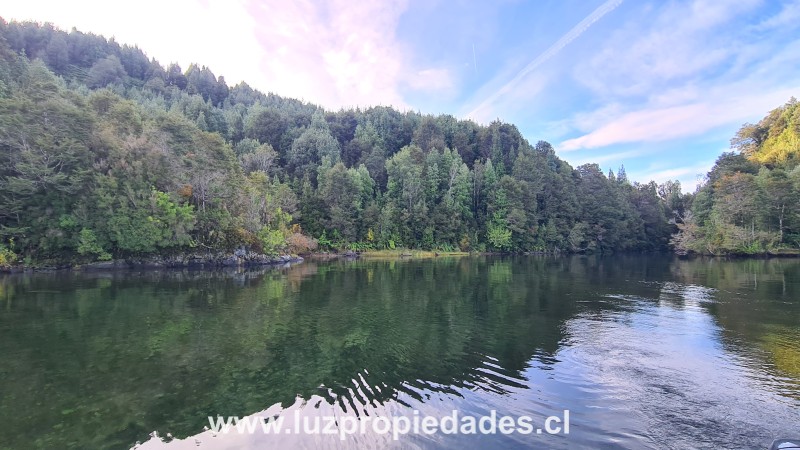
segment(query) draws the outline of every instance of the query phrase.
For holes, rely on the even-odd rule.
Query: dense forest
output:
[[[722,154],[694,196],[691,207],[675,220],[680,231],[671,239],[677,253],[724,254],[798,254],[800,247],[800,152],[800,105],[793,97],[784,105],[773,110],[757,124],[744,124],[731,141],[732,152]]]
[[[327,111],[315,105],[254,90],[244,82],[231,87],[205,66],[163,66],[139,49],[77,30],[66,32],[45,24],[0,21],[0,263],[82,262],[186,251],[230,251],[243,248],[268,254],[350,249],[416,248],[449,251],[578,252],[657,251],[670,249],[670,240],[680,252],[750,252],[797,245],[797,206],[788,193],[798,193],[796,162],[797,130],[794,102],[756,125],[743,127],[734,142],[739,153],[723,155],[697,196],[682,194],[679,182],[641,184],[629,181],[623,168],[605,175],[595,163],[574,168],[556,156],[549,142],[528,143],[515,126],[497,121],[485,126],[448,115],[434,116],[382,107]]]

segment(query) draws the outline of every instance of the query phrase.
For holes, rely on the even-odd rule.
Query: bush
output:
[[[454,252],[456,249],[456,247],[449,243],[441,243],[436,246],[435,249],[436,250],[443,252]]]
[[[317,242],[318,242],[319,247],[323,249],[328,250],[332,247],[332,242],[327,238],[326,231],[323,231],[322,235],[319,238]]]
[[[469,236],[465,233],[459,242],[459,248],[462,252],[466,252],[471,250],[471,244]]]
[[[269,227],[265,226],[256,234],[261,242],[263,253],[270,255],[277,255],[286,249],[286,238],[283,231],[281,230],[270,229]]]
[[[297,232],[290,235],[286,240],[289,252],[295,254],[309,253],[317,249],[319,243],[315,239]]]
[[[13,263],[17,261],[17,255],[13,251],[9,249],[4,246],[0,245],[0,268],[6,268],[10,267]]]
[[[77,250],[79,254],[95,256],[99,260],[106,261],[111,259],[111,255],[103,249],[103,248],[98,242],[96,235],[92,230],[84,228],[80,231],[79,244]]]

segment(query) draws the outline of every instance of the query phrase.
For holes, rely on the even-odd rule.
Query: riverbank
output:
[[[384,249],[378,250],[334,252],[320,252],[312,253],[306,257],[316,260],[351,259],[361,258],[368,259],[402,259],[409,258],[413,259],[447,257],[459,257],[475,255],[483,255],[489,253],[451,252],[402,249]]]
[[[328,261],[340,259],[418,259],[500,255],[505,253],[487,252],[436,251],[403,249],[383,249],[379,250],[332,252],[318,252],[302,255],[285,255],[273,256],[241,250],[233,252],[185,253],[170,255],[157,255],[123,258],[107,261],[98,261],[78,264],[74,263],[27,264],[0,265],[0,273],[14,273],[69,270],[82,271],[101,271],[184,268],[205,269],[240,267],[253,267],[300,263],[307,259],[318,261]],[[782,249],[781,251],[755,254],[674,254],[680,258],[766,259],[773,258],[800,258],[800,250]],[[526,252],[521,255],[568,255],[563,253]]]
[[[449,252],[439,251],[414,250],[402,249],[390,250],[387,249],[383,250],[373,250],[361,253],[361,256],[365,258],[423,258],[446,257],[457,257],[483,254],[485,253],[469,252],[460,252],[453,251]]]
[[[139,257],[124,258],[107,261],[99,261],[82,264],[53,264],[31,265],[20,264],[10,265],[0,267],[0,273],[16,273],[42,271],[71,270],[82,271],[102,271],[140,269],[190,268],[204,269],[232,267],[254,267],[298,263],[304,261],[303,257],[295,255],[285,255],[273,256],[241,250],[230,252],[182,253],[170,255],[154,255]]]
[[[703,258],[722,258],[745,259],[757,259],[780,258],[796,258],[800,257],[800,249],[789,249],[785,248],[781,249],[755,253],[738,253],[734,252],[726,253],[717,253],[717,254],[705,252],[700,253],[696,252],[676,252],[675,254],[681,258],[694,258],[698,257]]]

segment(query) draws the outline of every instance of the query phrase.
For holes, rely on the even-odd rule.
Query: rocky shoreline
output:
[[[238,250],[234,252],[198,253],[183,253],[171,255],[157,255],[119,259],[107,261],[100,261],[83,264],[40,266],[32,267],[22,265],[0,268],[0,273],[17,273],[39,271],[70,270],[85,271],[103,271],[141,269],[158,269],[189,268],[204,269],[242,267],[252,267],[298,263],[304,261],[303,257],[295,255],[288,255],[272,256],[244,250]]]

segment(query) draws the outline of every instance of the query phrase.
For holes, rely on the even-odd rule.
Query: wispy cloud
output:
[[[694,192],[714,163],[714,160],[708,160],[686,166],[673,167],[666,169],[654,170],[632,171],[628,173],[629,177],[637,180],[648,181],[652,180],[660,184],[670,180],[678,180],[681,184],[683,192]]]
[[[703,163],[685,167],[672,168],[663,170],[644,173],[643,177],[646,179],[651,179],[657,181],[663,181],[670,180],[689,175],[693,176],[704,175],[711,168],[715,161],[709,161]]]
[[[800,1],[795,0],[784,4],[780,12],[764,20],[754,27],[759,30],[769,30],[783,27],[787,25],[796,24],[800,19]]]
[[[506,95],[511,94],[524,78],[544,63],[556,55],[569,44],[576,39],[590,27],[604,16],[619,6],[624,0],[608,0],[590,14],[560,38],[546,50],[531,61],[510,80],[504,84],[497,90],[491,94],[465,115],[469,117],[480,119],[492,116],[492,111],[487,111],[489,107],[499,99]]]
[[[794,4],[787,5],[779,12],[761,23],[770,25],[770,31],[760,32],[746,25],[760,4],[756,1],[697,1],[672,3],[650,13],[652,23],[645,27],[632,22],[610,37],[596,57],[586,62],[575,71],[575,78],[592,91],[599,107],[574,114],[571,120],[573,135],[558,146],[564,152],[584,149],[601,148],[622,144],[663,142],[701,135],[724,126],[731,128],[760,117],[798,93],[800,85],[793,68],[800,62],[800,38],[775,33],[774,27],[784,26],[796,29],[797,25],[786,19],[796,14]]]
[[[565,141],[558,146],[559,150],[566,152],[582,149],[600,148],[618,144],[658,142],[699,135],[723,125],[740,124],[756,115],[761,114],[781,104],[798,92],[799,86],[795,88],[781,89],[754,95],[721,98],[715,96],[707,101],[663,108],[644,108],[615,117],[590,133]]]
[[[647,155],[650,152],[646,149],[637,149],[621,152],[611,153],[600,155],[592,154],[577,158],[578,159],[572,158],[570,162],[576,167],[584,164],[591,163],[602,164],[612,162],[618,164],[623,164],[627,161]]]
[[[427,92],[435,92],[450,91],[455,87],[453,78],[449,70],[441,68],[430,68],[421,70],[415,73],[411,73],[406,77],[406,81],[409,87],[416,90]]]
[[[400,15],[405,11],[408,2],[401,0],[352,2],[343,0],[326,2],[307,0],[287,2],[279,0],[250,1],[248,9],[259,25],[255,33],[261,48],[260,62],[266,89],[286,95],[301,98],[333,108],[345,106],[376,104],[388,104],[403,108],[407,106],[398,90],[398,86],[408,74],[404,62],[407,58],[406,51],[396,39],[395,34]]]
[[[416,49],[410,48],[398,38],[396,31],[401,17],[408,10],[408,0],[369,0],[354,2],[343,0],[300,0],[288,2],[277,0],[144,0],[112,6],[100,0],[77,0],[70,2],[54,0],[31,0],[4,5],[3,17],[7,19],[49,21],[66,30],[76,27],[81,31],[113,36],[121,43],[136,44],[165,64],[178,61],[185,70],[191,62],[205,65],[232,84],[244,81],[261,90],[306,100],[331,108],[380,104],[409,109],[402,89],[424,92],[453,89],[454,82],[446,64],[440,67],[430,63],[424,66],[415,63]]]
[[[601,42],[591,58],[577,63],[574,72],[575,79],[592,90],[593,94],[604,100],[616,97],[634,98],[638,96],[648,96],[671,84],[692,82],[704,71],[713,69],[738,53],[742,45],[748,42],[733,29],[727,27],[731,22],[754,9],[760,2],[756,0],[695,0],[681,2],[659,3],[642,8],[631,16],[627,22]]]

